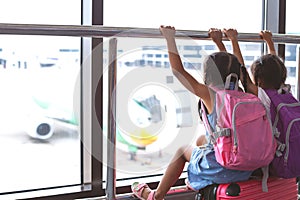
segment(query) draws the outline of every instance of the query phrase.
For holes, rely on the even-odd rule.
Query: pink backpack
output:
[[[274,157],[276,149],[276,141],[274,137],[270,118],[265,107],[258,97],[252,94],[234,90],[216,90],[216,103],[217,121],[215,132],[213,132],[208,122],[203,103],[201,107],[203,120],[207,131],[210,133],[214,148],[217,162],[226,168],[237,170],[253,170],[267,166],[270,164]]]

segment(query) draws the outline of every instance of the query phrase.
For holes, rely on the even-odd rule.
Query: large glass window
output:
[[[181,86],[171,72],[165,41],[157,38],[117,38],[116,87],[113,96],[108,95],[108,85],[109,47],[107,37],[99,46],[101,55],[92,56],[89,48],[87,58],[81,55],[81,37],[0,35],[0,88],[2,95],[0,102],[0,118],[2,122],[0,126],[0,147],[2,154],[2,163],[0,169],[1,184],[0,194],[24,191],[35,191],[42,188],[53,188],[77,185],[83,186],[82,181],[90,182],[94,177],[106,179],[107,143],[102,146],[102,132],[98,130],[102,128],[105,137],[107,133],[109,100],[116,98],[116,151],[116,170],[117,186],[129,185],[138,178],[146,178],[146,182],[157,182],[178,147],[184,144],[194,144],[196,138],[204,132],[197,110],[198,100]],[[257,33],[262,29],[263,15],[263,1],[255,0],[248,1],[230,0],[226,1],[218,0],[203,1],[189,0],[182,2],[168,0],[147,2],[134,0],[125,1],[117,0],[103,0],[103,10],[97,10],[97,14],[85,13],[95,21],[104,21],[104,26],[153,28],[157,29],[161,25],[172,25],[181,30],[195,30],[206,31],[210,28],[235,28],[241,33]],[[1,3],[0,23],[80,25],[81,20],[82,0],[58,0],[50,1],[28,0],[10,0]],[[184,67],[200,81],[202,81],[202,57],[218,50],[214,44],[207,40],[193,40],[186,38],[178,40],[178,48],[182,56]],[[288,81],[294,83],[297,76],[299,45],[290,44],[286,46],[286,56],[285,60],[288,70]],[[261,54],[261,43],[239,42],[247,67]],[[298,34],[299,30],[292,22],[295,18],[296,1],[287,0],[287,33]],[[95,127],[100,125],[94,113],[96,105],[89,105],[90,101],[96,101],[94,91],[97,80],[103,93],[97,96],[104,104],[97,114],[103,116],[103,127]],[[88,100],[82,103],[82,86],[92,87],[86,93]],[[80,141],[84,130],[94,131],[85,142]],[[80,65],[82,56],[86,64],[96,68],[86,69]],[[91,38],[85,38],[91,46],[100,40],[96,39],[91,42]],[[87,76],[81,76],[83,71],[89,73],[87,82],[81,80]],[[88,161],[87,171],[82,171],[83,161]],[[99,189],[103,184],[97,181],[92,189]],[[228,41],[223,41],[230,53],[232,49]],[[86,120],[91,127],[84,127],[81,120]],[[96,60],[104,63],[103,73],[99,63],[94,64]],[[87,7],[97,4],[91,0]],[[81,157],[83,152],[89,154],[88,157]],[[88,107],[87,113],[81,105]],[[297,91],[296,86],[292,86],[293,91]],[[93,154],[94,149],[98,154]],[[95,170],[91,174],[90,169]]]
[[[24,1],[20,0],[8,0],[6,1],[1,1],[1,10],[0,17],[1,15],[0,21],[1,23],[40,24],[58,24],[73,25],[77,25],[81,24],[81,0],[54,0],[50,1],[28,0]]]
[[[178,148],[184,144],[194,143],[196,137],[204,133],[203,128],[200,124],[196,106],[198,100],[188,92],[183,87],[173,75],[169,66],[166,48],[163,40],[147,38],[147,44],[141,38],[117,38],[118,53],[116,71],[117,69],[116,98],[116,118],[117,127],[116,131],[117,145],[116,176],[117,180],[129,180],[129,182],[124,182],[118,181],[118,185],[131,184],[133,178],[138,178],[147,176],[160,175],[164,172],[165,168]],[[206,42],[198,44],[191,40],[182,40],[179,47],[184,55],[192,53],[198,56],[184,58],[186,67],[202,82],[201,74],[197,70],[201,70],[201,53],[196,54],[192,51],[184,50],[184,47],[198,47],[205,44]],[[107,109],[108,98],[104,106],[104,116],[107,116]],[[104,127],[107,127],[107,118],[105,118]],[[103,81],[107,89],[107,78]],[[104,65],[108,68],[108,62]],[[158,180],[154,176],[153,180]]]
[[[143,38],[118,38],[117,75],[116,100],[117,112],[116,116],[117,122],[117,160],[116,164],[117,172],[117,180],[126,180],[133,178],[148,176],[148,180],[155,175],[161,175],[164,171],[171,158],[179,147],[184,144],[194,144],[195,138],[205,133],[197,112],[197,99],[182,87],[171,71],[167,54],[165,41],[160,39]],[[134,0],[127,1],[113,0],[106,0],[104,4],[104,26],[141,27],[159,28],[160,25],[171,25],[179,29],[207,31],[211,28],[235,28],[240,32],[253,32],[258,33],[262,26],[262,2],[257,0],[253,1],[241,1],[235,0],[223,1],[219,0],[207,1],[200,1],[190,0],[183,2],[155,0],[147,3]],[[201,63],[204,56],[218,50],[211,41],[194,41],[187,38],[179,41],[178,49],[183,57],[184,66],[202,82]],[[241,43],[241,49],[244,54],[246,65],[248,65],[261,54],[261,44]],[[232,51],[230,43],[226,42],[228,51]],[[152,180],[159,180],[155,176]],[[245,14],[251,10],[251,14]],[[126,183],[131,184],[132,180]]]
[[[203,0],[191,0],[181,1],[163,0],[165,1],[156,0],[145,2],[137,0],[121,1],[123,0],[104,0],[104,25],[109,26],[134,27],[144,27],[157,28],[161,25],[170,25],[174,26],[178,29],[197,30],[207,31],[210,28],[235,28],[242,32],[256,32],[261,29],[262,15],[262,1],[258,0],[245,1],[233,0],[229,0],[225,1],[221,0],[211,0],[207,1]]]
[[[46,36],[0,35],[0,88],[1,94],[0,107],[1,111],[0,140],[1,159],[0,174],[1,179],[0,186],[0,193],[9,193],[15,191],[28,191],[43,188],[52,188],[69,185],[81,184],[80,115],[80,96],[81,90],[80,85],[81,81],[80,70],[80,38],[70,37]],[[31,0],[27,1],[17,0],[1,1],[0,23],[54,24],[81,24],[81,0],[43,1]]]
[[[287,83],[291,84],[292,86],[292,90],[295,96],[299,98],[299,88],[297,88],[298,78],[299,62],[300,62],[299,58],[300,56],[299,51],[300,45],[298,44],[289,44],[285,46],[287,47],[286,48],[285,57],[286,55],[285,63],[287,67],[288,73]],[[286,3],[286,33],[289,34],[296,35],[300,35],[300,27],[296,25],[298,24],[297,23],[296,19],[300,18],[299,17],[299,12],[297,12],[297,7],[299,6],[299,2],[295,0],[287,0]]]
[[[298,26],[297,25],[297,19],[299,19],[300,15],[300,14],[297,9],[299,5],[299,2],[296,0],[286,0],[286,33],[289,34],[300,34],[300,27]]]

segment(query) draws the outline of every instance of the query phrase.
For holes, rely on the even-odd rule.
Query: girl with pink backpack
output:
[[[199,190],[209,185],[214,184],[242,181],[248,180],[253,170],[238,170],[226,168],[217,162],[214,149],[210,142],[209,132],[208,135],[208,143],[205,147],[185,146],[179,149],[174,156],[167,168],[156,190],[151,190],[147,184],[136,182],[132,184],[132,190],[135,196],[140,199],[157,200],[162,200],[172,186],[173,186],[180,176],[186,163],[189,163],[187,168],[188,174],[188,180],[189,186],[195,190]],[[241,65],[235,56],[226,52],[219,52],[209,55],[203,63],[204,71],[204,79],[205,85],[199,82],[185,70],[178,52],[175,40],[175,28],[170,26],[161,26],[160,31],[166,40],[169,54],[169,58],[173,73],[182,84],[191,92],[203,100],[207,112],[208,122],[214,131],[216,123],[215,92],[212,88],[224,88],[225,81],[227,76],[232,73],[237,74],[237,78],[239,78]]]

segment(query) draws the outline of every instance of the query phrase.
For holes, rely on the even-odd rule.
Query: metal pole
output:
[[[0,34],[28,35],[38,35],[61,36],[91,37],[128,37],[151,38],[162,38],[161,34],[158,28],[145,28],[123,27],[111,27],[99,25],[86,26],[84,25],[56,25],[22,24],[12,24],[0,23]],[[184,30],[176,30],[176,38],[186,38],[206,40],[211,40],[208,36],[208,31]],[[273,39],[275,43],[291,43],[300,44],[300,35],[296,35],[280,34],[273,33]],[[239,41],[250,42],[256,42],[263,41],[260,37],[258,33],[239,33],[238,38]]]
[[[116,69],[117,47],[117,38],[112,38],[109,42],[109,68],[108,72],[109,74],[108,104],[108,131],[107,158],[107,180],[106,191],[108,200],[116,200],[116,123],[115,119],[116,113],[116,77],[117,73]]]

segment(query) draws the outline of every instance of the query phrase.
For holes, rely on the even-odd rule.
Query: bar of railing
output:
[[[107,165],[107,179],[106,192],[108,200],[114,200],[116,196],[116,123],[115,119],[116,113],[116,90],[117,70],[116,66],[117,56],[117,38],[112,38],[109,42],[109,64],[110,62],[109,71],[109,77],[108,102],[110,102],[108,106],[108,131],[107,136],[108,138],[107,158],[108,156]]]
[[[91,37],[143,37],[147,38],[151,37],[153,38],[162,37],[160,33],[158,28],[146,28],[124,27],[115,27],[96,25],[89,26],[87,25],[54,25],[32,24],[16,24],[0,23],[0,34],[30,35],[39,35],[62,36]],[[184,38],[188,37],[194,39],[209,39],[207,31],[187,30],[177,30],[176,35],[177,38]],[[273,39],[275,43],[291,43],[300,44],[300,35],[279,34],[273,33]],[[239,33],[238,38],[239,41],[251,42],[255,42],[262,41],[258,33]]]

